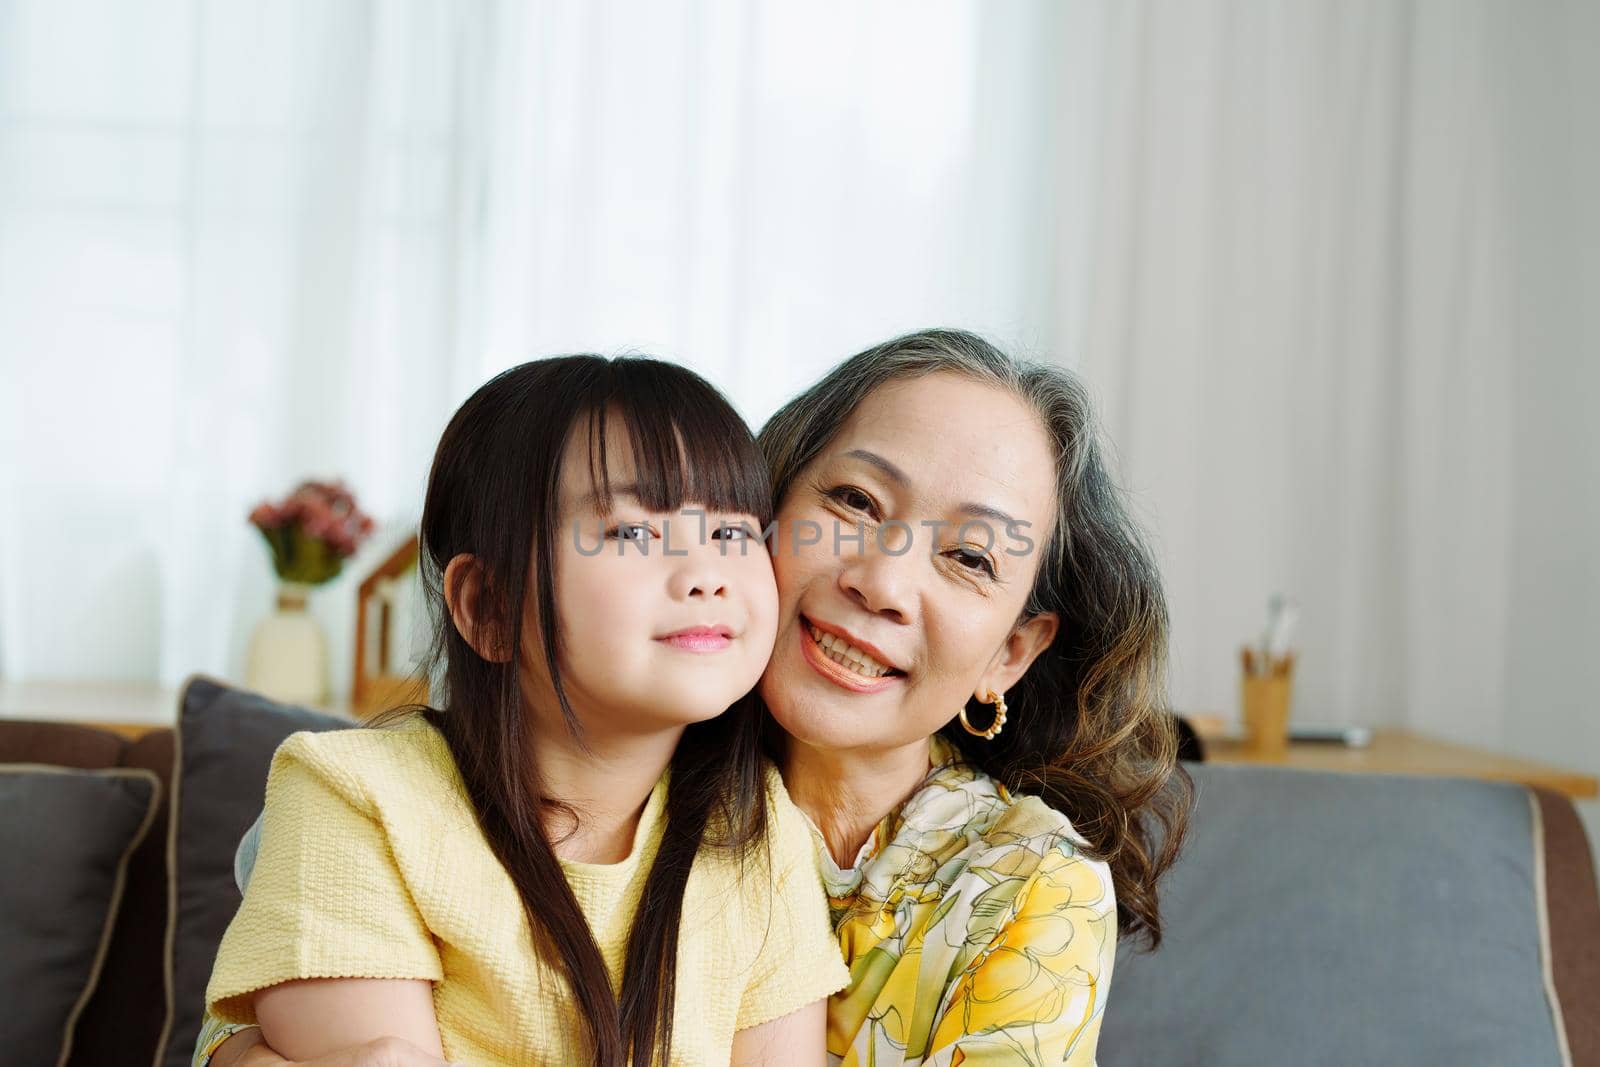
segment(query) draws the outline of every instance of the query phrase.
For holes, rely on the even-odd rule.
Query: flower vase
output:
[[[250,641],[245,678],[247,687],[275,700],[305,704],[321,704],[327,697],[328,649],[326,635],[306,607],[312,586],[300,583],[282,582],[278,591],[275,611],[257,625]]]

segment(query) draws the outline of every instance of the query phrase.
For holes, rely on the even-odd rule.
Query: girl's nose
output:
[[[719,566],[715,558],[707,559],[702,557],[678,560],[669,583],[669,591],[675,599],[697,598],[706,599],[726,598],[729,594],[729,586],[725,568]]]

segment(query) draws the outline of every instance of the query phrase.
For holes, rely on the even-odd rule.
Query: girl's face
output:
[[[1050,613],[1019,623],[1053,519],[1054,485],[1050,444],[1039,418],[1008,392],[953,374],[941,373],[883,384],[865,399],[821,454],[794,480],[778,510],[778,532],[770,545],[781,604],[777,641],[760,689],[775,718],[796,741],[829,750],[894,748],[922,741],[954,718],[970,698],[1008,689],[1053,639],[1059,622]]]
[[[560,485],[562,514],[555,557],[562,682],[584,728],[613,734],[646,733],[716,717],[754,687],[771,654],[776,622],[776,593],[770,557],[761,544],[759,519],[750,515],[704,511],[691,506],[672,514],[648,511],[627,488],[635,482],[631,446],[625,431],[614,422],[608,429],[607,454],[614,507],[603,513],[593,497],[585,432],[575,433],[564,457]],[[554,709],[555,699],[539,640],[536,599],[530,595],[522,659],[523,690],[535,708]],[[747,538],[722,526],[751,531]]]

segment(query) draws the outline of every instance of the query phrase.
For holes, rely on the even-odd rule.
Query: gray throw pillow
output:
[[[1562,1061],[1542,964],[1537,838],[1529,791],[1518,785],[1461,779],[1322,773],[1263,767],[1191,765],[1197,791],[1191,834],[1160,892],[1165,941],[1157,953],[1134,952],[1126,939],[1119,947],[1098,1049],[1099,1064],[1334,1065],[1382,1063],[1445,1067],[1467,1064],[1556,1064]]]
[[[204,1010],[204,994],[220,941],[242,898],[234,882],[233,861],[241,838],[262,810],[268,773],[275,750],[291,733],[355,728],[353,720],[282,704],[200,676],[187,681],[180,701],[177,752],[173,774],[174,804],[168,854],[171,894],[167,967],[168,1021],[156,1060],[158,1067],[189,1067]]]
[[[76,770],[32,764],[0,764],[0,980],[0,1055],[6,1064],[65,1065],[70,1054],[73,1027],[98,978],[124,887],[128,858],[151,828],[160,792],[159,781],[151,771],[136,769]]]

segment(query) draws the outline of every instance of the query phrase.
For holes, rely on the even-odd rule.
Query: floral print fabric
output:
[[[195,1067],[207,1067],[217,1049],[236,1033],[246,1029],[253,1029],[252,1025],[223,1022],[208,1011],[204,1015],[192,1062]]]
[[[839,869],[813,826],[834,928],[851,969],[851,986],[829,999],[828,1048],[830,1067],[903,1067],[994,1064],[1092,1065],[1116,950],[1116,907],[1108,865],[1080,854],[1081,841],[1066,818],[1035,797],[1017,796],[963,760],[954,747],[936,734],[930,742],[930,771],[917,793],[876,827],[849,870]]]

